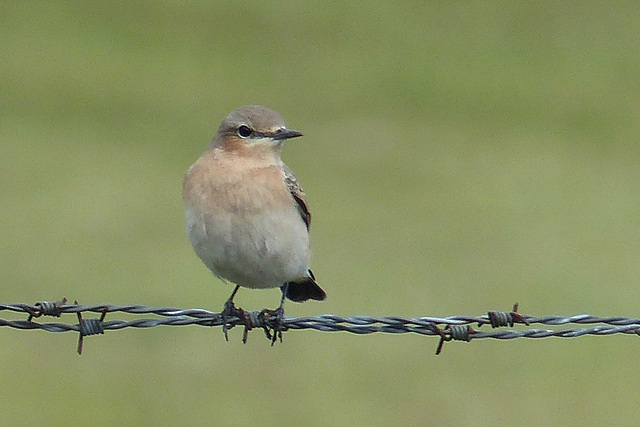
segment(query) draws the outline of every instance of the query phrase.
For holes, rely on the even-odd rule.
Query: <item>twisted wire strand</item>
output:
[[[14,304],[0,304],[0,311],[9,311],[28,314],[51,315],[42,311],[42,305],[49,304],[58,304],[57,308],[60,314],[93,312],[94,313],[114,313],[119,312],[136,315],[141,314],[152,314],[165,317],[191,317],[200,319],[205,318],[210,319],[220,315],[218,313],[198,308],[186,309],[167,307],[154,307],[133,304],[125,305],[99,304],[89,305],[67,304],[60,301],[56,303],[40,302],[33,305],[20,303]],[[424,325],[429,323],[448,324],[490,324],[489,315],[474,316],[458,315],[443,317],[424,316],[411,318],[392,316],[375,317],[371,316],[355,316],[345,317],[328,314],[318,316],[295,318],[302,320],[317,320],[322,322],[349,323],[364,325],[377,323],[396,324],[407,324]],[[609,317],[600,317],[587,314],[579,314],[571,316],[552,315],[537,317],[519,314],[531,324],[561,325],[566,324],[592,324],[601,323],[618,326],[631,325],[640,325],[640,318],[630,318],[621,316]]]
[[[600,317],[587,314],[568,316],[555,315],[536,317],[517,313],[517,304],[512,312],[489,312],[485,315],[477,316],[458,315],[445,317],[424,316],[409,318],[397,316],[350,316],[346,317],[329,314],[307,317],[285,317],[280,327],[283,331],[309,329],[324,332],[346,332],[360,335],[376,333],[402,334],[407,333],[441,337],[437,355],[446,341],[490,338],[504,340],[519,338],[545,338],[549,337],[572,338],[588,335],[606,336],[616,334],[631,334],[640,335],[640,318],[614,317]],[[22,304],[0,304],[0,311],[28,314],[28,320],[12,320],[0,319],[0,326],[23,330],[43,330],[49,332],[80,332],[78,352],[82,352],[82,337],[90,335],[101,334],[105,331],[129,328],[147,328],[159,326],[223,326],[225,322],[221,314],[203,309],[184,309],[169,307],[152,307],[141,305],[116,305],[108,304],[90,305],[66,304],[66,300],[55,302],[39,302],[34,305]],[[275,329],[269,316],[263,317],[260,312],[246,312],[245,318],[231,317],[226,318],[227,329],[238,325],[245,328],[244,341],[248,330],[262,327],[271,340],[269,329]],[[75,314],[78,320],[77,324],[50,322],[37,322],[32,319],[44,316],[60,317],[65,314]],[[127,315],[153,315],[157,317],[126,320],[104,320],[108,313],[123,313]],[[564,326],[572,324],[590,326],[582,328],[573,327],[550,329],[535,328],[530,325]],[[82,313],[101,314],[100,319],[82,319]],[[512,327],[518,323],[518,329],[499,329],[506,326]],[[474,329],[488,324],[492,329]]]

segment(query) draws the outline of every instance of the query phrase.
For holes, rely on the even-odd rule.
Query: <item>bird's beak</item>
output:
[[[272,139],[277,140],[283,140],[290,139],[302,136],[303,135],[300,131],[290,129],[282,128],[283,129],[278,129],[277,131],[270,135]]]

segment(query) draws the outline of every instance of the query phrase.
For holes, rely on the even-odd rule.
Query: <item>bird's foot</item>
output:
[[[284,309],[281,305],[277,310],[266,309],[262,310],[259,315],[267,338],[271,341],[272,347],[278,339],[282,342],[282,332],[288,330],[284,323]]]
[[[221,314],[223,326],[223,331],[226,341],[229,341],[228,335],[228,331],[236,325],[232,324],[228,324],[228,318],[232,317],[236,317],[242,320],[247,325],[248,321],[245,311],[241,308],[237,308],[234,303],[230,297],[225,303],[224,308]],[[245,335],[246,337],[246,330]]]

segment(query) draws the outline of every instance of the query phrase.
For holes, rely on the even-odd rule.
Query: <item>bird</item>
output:
[[[285,298],[295,302],[326,299],[326,293],[318,284],[310,268],[310,246],[309,231],[311,216],[304,192],[292,170],[281,159],[284,142],[302,136],[302,132],[286,128],[281,115],[265,106],[247,105],[234,110],[221,122],[213,139],[205,151],[188,170],[183,181],[183,190],[187,235],[196,254],[216,277],[236,286],[225,304],[223,312],[223,330],[228,341],[226,316],[244,315],[244,311],[235,307],[233,300],[240,287],[255,289],[280,288],[282,294],[279,307],[275,311],[280,322],[283,318]]]

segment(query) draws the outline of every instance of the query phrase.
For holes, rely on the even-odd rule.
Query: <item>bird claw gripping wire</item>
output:
[[[242,341],[246,343],[247,329],[248,327],[250,330],[249,321],[245,312],[242,308],[237,308],[234,303],[232,299],[233,295],[225,303],[223,311],[222,310],[221,315],[223,326],[223,331],[226,341],[229,341],[228,335],[228,331],[236,325],[227,320],[231,317],[235,317],[243,321],[245,325],[245,330]]]
[[[229,341],[228,335],[228,331],[239,324],[244,326],[242,342],[246,344],[248,337],[248,332],[255,328],[262,328],[267,338],[271,341],[272,347],[278,339],[282,343],[282,332],[288,329],[284,323],[284,309],[280,307],[274,310],[268,309],[264,309],[260,312],[254,311],[246,311],[241,308],[237,308],[231,299],[225,302],[224,310],[220,313],[222,320],[223,332],[226,340]],[[235,317],[235,321],[229,319]]]
[[[272,347],[278,339],[282,343],[282,332],[288,329],[284,323],[284,310],[282,306],[275,310],[264,309],[260,312],[259,317],[261,321],[261,325],[265,332],[266,337],[271,341]]]

